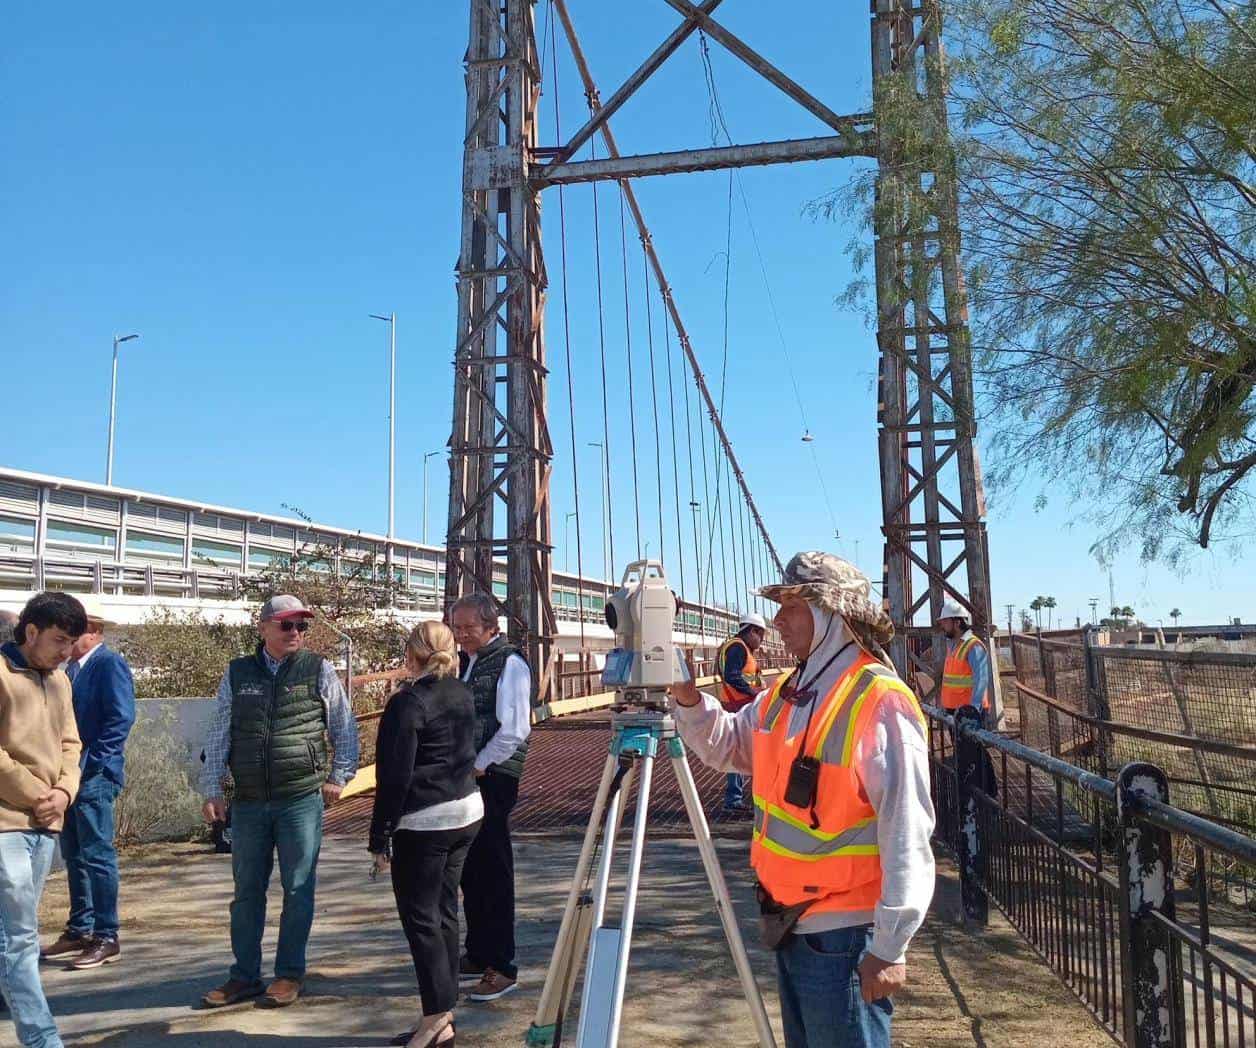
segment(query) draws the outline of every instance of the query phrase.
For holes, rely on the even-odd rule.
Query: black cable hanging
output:
[[[690,383],[683,371],[683,360],[678,364],[682,369],[681,382],[684,398],[686,440],[689,489],[689,508],[692,521],[694,552],[694,574],[699,608],[700,634],[701,639],[705,644],[705,610],[706,602],[702,579],[703,564],[700,537],[700,525],[701,505],[698,501],[694,474],[693,417],[690,400]],[[701,446],[705,457],[705,443]]]
[[[626,349],[633,484],[636,549],[636,558],[640,560],[642,553],[640,515],[639,470],[635,416],[635,397],[630,315],[629,278],[624,194],[622,182],[620,192],[621,259],[623,276],[624,308]]]

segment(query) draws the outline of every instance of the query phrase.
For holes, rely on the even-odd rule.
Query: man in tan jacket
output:
[[[72,644],[88,627],[81,603],[66,593],[48,592],[34,596],[22,611],[15,629],[15,640],[0,647],[0,992],[7,1001],[20,1044],[29,1048],[63,1048],[40,982],[37,908],[65,812],[77,793],[80,775],[80,743],[73,709],[71,683],[59,666],[69,657]]]

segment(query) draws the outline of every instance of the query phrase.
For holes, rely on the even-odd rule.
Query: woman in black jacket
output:
[[[430,620],[413,629],[406,643],[405,666],[413,678],[391,696],[379,724],[376,755],[377,782],[369,844],[378,872],[390,867],[399,916],[411,950],[423,1010],[418,1026],[392,1042],[417,1048],[454,1046],[453,1008],[457,998],[459,957],[457,893],[466,853],[480,825],[484,810],[474,776],[474,708],[472,694],[457,678],[458,663],[452,633],[444,624]]]

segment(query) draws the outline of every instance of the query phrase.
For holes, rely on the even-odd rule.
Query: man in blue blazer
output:
[[[98,600],[85,596],[82,601],[88,616],[88,629],[75,643],[66,669],[72,683],[74,713],[82,743],[80,791],[67,812],[60,845],[67,869],[71,909],[65,932],[41,954],[46,959],[69,959],[71,970],[92,969],[119,959],[118,868],[114,837],[114,803],[124,783],[124,747],[135,718],[135,698],[132,674],[124,658],[102,642],[106,621]]]

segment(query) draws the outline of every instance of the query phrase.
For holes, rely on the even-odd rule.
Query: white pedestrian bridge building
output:
[[[408,621],[439,616],[444,599],[444,549],[438,547],[286,517],[218,506],[146,492],[0,467],[0,608],[17,611],[33,593],[50,588],[99,595],[106,614],[121,626],[141,623],[158,607],[244,623],[256,610],[239,597],[241,577],[316,550],[315,568],[346,573],[369,562],[372,571],[384,573],[390,563],[399,584],[393,599],[395,615]],[[563,650],[577,650],[582,632],[587,648],[608,648],[611,636],[602,616],[606,597],[615,586],[607,581],[554,572],[552,596]],[[711,650],[736,629],[736,614],[720,608],[682,601],[677,641]],[[505,564],[493,584],[498,596],[505,596]]]

